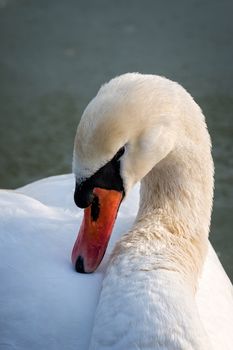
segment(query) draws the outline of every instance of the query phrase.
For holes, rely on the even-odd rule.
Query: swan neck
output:
[[[173,218],[173,221],[180,222],[190,229],[196,230],[198,223],[208,236],[212,208],[213,192],[213,164],[210,149],[206,150],[208,159],[206,161],[200,157],[192,151],[177,147],[164,159],[155,166],[141,181],[140,198],[140,204],[137,218],[140,219],[149,213],[153,213],[152,219],[156,221],[161,216]]]
[[[187,151],[177,148],[153,168],[141,182],[140,199],[140,206],[133,231],[134,241],[137,240],[144,244],[145,240],[149,240],[153,243],[155,255],[159,257],[162,253],[164,258],[158,262],[158,266],[162,266],[171,269],[176,269],[183,273],[189,279],[195,291],[197,286],[198,276],[200,274],[207,250],[209,229],[212,206],[213,186],[213,170],[211,154],[209,149],[206,150],[209,166],[203,165],[203,160],[199,159],[195,152]]]
[[[135,256],[132,251],[128,251],[128,255],[118,255],[112,260],[107,272],[104,282],[98,307],[90,346],[90,350],[97,349],[103,349],[107,350],[114,349],[118,350],[123,349],[165,349],[169,350],[178,349],[194,349],[198,350],[209,349],[208,340],[204,330],[197,310],[193,293],[189,286],[183,279],[179,273],[175,271],[169,271],[165,269],[149,270],[141,268],[141,256]],[[104,330],[105,337],[102,336]]]

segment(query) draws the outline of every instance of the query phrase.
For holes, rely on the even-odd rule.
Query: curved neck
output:
[[[105,278],[97,310],[95,324],[90,349],[146,349],[150,350],[165,348],[169,350],[174,349],[189,349],[202,350],[211,348],[201,322],[195,302],[195,293],[198,277],[204,260],[209,227],[212,203],[213,181],[213,169],[209,146],[206,150],[206,159],[202,159],[198,149],[181,149],[177,148],[157,164],[143,180],[141,186],[140,208],[133,228],[116,244]]]
[[[150,238],[156,242],[158,239],[165,244],[163,264],[166,267],[166,256],[169,261],[171,256],[174,263],[174,267],[178,270],[185,273],[190,279],[195,290],[197,281],[206,253],[212,206],[213,188],[213,166],[212,159],[209,147],[205,150],[206,159],[201,158],[201,152],[193,147],[188,148],[176,148],[164,159],[153,168],[141,182],[140,199],[140,207],[133,232],[139,232],[142,227],[148,227],[147,234],[149,231]],[[138,234],[138,239],[143,239],[142,235]],[[159,229],[159,235],[156,233]]]

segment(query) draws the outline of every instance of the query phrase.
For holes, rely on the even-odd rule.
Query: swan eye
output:
[[[125,147],[123,147],[125,146],[121,147],[115,155],[114,158],[114,160],[119,160],[122,155],[123,155],[125,151]]]

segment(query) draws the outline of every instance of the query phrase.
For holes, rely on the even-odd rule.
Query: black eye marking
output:
[[[125,147],[124,146],[120,148],[115,155],[113,159],[115,160],[119,160],[119,158],[123,155],[125,151]]]
[[[93,189],[96,187],[122,192],[124,197],[124,190],[123,181],[121,177],[120,170],[120,157],[124,154],[125,150],[125,145],[118,150],[118,151],[113,158],[89,178],[85,179],[81,182],[76,183],[74,198],[76,205],[81,208],[85,208],[91,204],[91,212],[92,220],[95,221],[98,219],[100,210],[99,207],[98,199],[93,193]]]

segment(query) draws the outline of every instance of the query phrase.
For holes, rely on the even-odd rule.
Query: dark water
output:
[[[130,71],[159,74],[180,82],[195,98],[205,113],[213,143],[213,153],[216,169],[216,187],[211,239],[228,274],[233,278],[233,236],[232,232],[233,222],[233,118],[233,23],[232,19],[233,1],[219,0],[204,1],[200,0],[155,1],[119,0],[78,1],[44,0],[0,0],[0,188],[14,188],[43,177],[72,171],[71,166],[73,140],[78,122],[85,105],[94,95],[102,83],[119,74]]]

